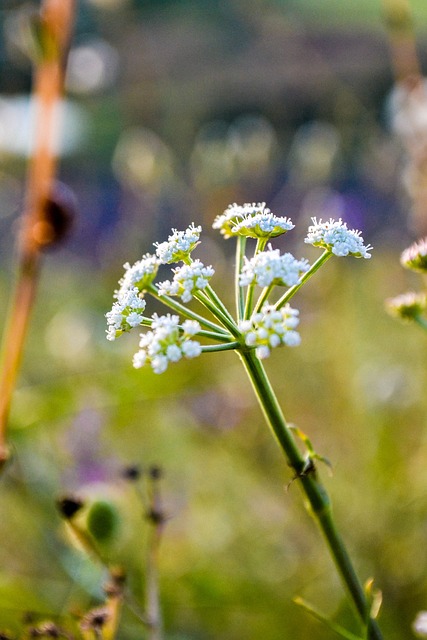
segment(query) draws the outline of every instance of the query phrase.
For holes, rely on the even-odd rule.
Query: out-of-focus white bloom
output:
[[[124,264],[125,272],[123,276],[119,282],[120,288],[116,295],[117,298],[127,291],[132,291],[136,288],[140,292],[142,292],[148,288],[156,276],[160,262],[156,256],[147,253],[138,261],[131,266],[128,262]]]
[[[395,85],[388,99],[388,108],[391,126],[395,134],[400,138],[407,148],[414,148],[418,149],[425,144],[427,125],[427,79],[422,77],[415,79],[411,78],[410,82],[401,82]]]
[[[386,301],[386,309],[391,315],[396,316],[403,320],[413,320],[424,313],[427,309],[427,295],[424,293],[407,292]]]
[[[239,235],[256,238],[266,238],[278,236],[295,227],[290,219],[276,216],[266,207],[266,203],[246,203],[243,205],[232,204],[220,215],[215,218],[213,225],[213,229],[219,229],[224,238],[229,238],[235,235]]]
[[[413,630],[415,634],[422,638],[427,638],[427,611],[420,611],[417,615],[412,625]]]
[[[334,254],[338,256],[344,256],[351,255],[356,257],[371,258],[369,251],[373,248],[369,245],[365,246],[360,231],[347,229],[347,225],[341,218],[337,221],[331,219],[325,222],[320,219],[312,218],[313,224],[309,227],[307,236],[304,242],[329,250]]]
[[[281,235],[294,228],[294,225],[289,218],[279,217],[271,213],[269,209],[264,209],[262,212],[245,215],[242,219],[235,222],[232,226],[231,230],[233,235],[238,235],[255,238],[271,238]]]
[[[199,240],[200,234],[202,230],[201,226],[195,226],[193,222],[185,231],[177,231],[176,229],[172,229],[173,234],[169,236],[167,241],[160,243],[155,243],[156,249],[156,255],[162,264],[168,264],[187,260],[191,253],[197,245]]]
[[[173,270],[174,276],[172,282],[168,280],[158,284],[159,295],[180,296],[183,302],[186,303],[190,301],[196,291],[205,289],[208,284],[210,278],[214,275],[214,270],[211,266],[205,267],[201,261],[197,259],[190,264],[185,264]]]
[[[106,315],[108,325],[107,336],[107,340],[113,340],[124,332],[129,330],[134,327],[140,325],[143,319],[143,312],[146,306],[146,301],[139,296],[139,292],[137,287],[132,288],[116,294],[117,299],[113,304],[112,309]]]
[[[245,338],[246,345],[252,347],[256,347],[256,354],[262,359],[268,357],[272,348],[283,344],[289,346],[296,346],[300,344],[300,337],[298,333],[295,329],[299,323],[299,311],[293,308],[288,304],[278,310],[272,305],[266,304],[262,307],[260,312],[254,314],[250,320],[244,320],[240,322],[239,327]]]
[[[297,260],[292,254],[288,253],[281,255],[279,249],[273,249],[270,244],[267,250],[260,252],[249,260],[245,256],[245,260],[240,277],[239,282],[240,286],[245,286],[254,283],[264,287],[269,285],[292,286],[297,284],[302,274],[308,271],[310,266],[307,260]]]
[[[191,358],[197,357],[201,353],[202,349],[200,343],[191,339],[201,328],[199,324],[195,321],[186,321],[180,326],[178,316],[169,314],[162,316],[154,314],[152,320],[151,330],[141,335],[141,339],[139,344],[140,350],[134,355],[133,364],[135,368],[140,368],[146,364],[149,363],[155,373],[161,374],[167,369],[169,362],[178,362],[182,357]]]
[[[424,238],[416,242],[406,249],[405,249],[401,255],[401,264],[405,267],[417,271],[427,273],[427,238]]]

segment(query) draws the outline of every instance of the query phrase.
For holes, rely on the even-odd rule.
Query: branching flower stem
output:
[[[321,255],[313,264],[307,272],[303,274],[298,283],[290,288],[277,302],[275,305],[276,309],[279,309],[285,305],[297,292],[320,268],[333,254],[329,249],[326,249]]]
[[[264,288],[256,304],[254,309],[254,313],[256,313],[260,311],[265,302],[267,302],[269,296],[274,287],[274,284],[270,284],[269,286],[264,287]]]
[[[238,321],[242,320],[244,316],[245,305],[244,294],[244,289],[240,285],[239,281],[241,272],[243,268],[246,245],[246,236],[240,236],[237,238],[236,249],[235,281],[236,303],[236,312]]]
[[[239,345],[240,343],[233,341],[231,336],[223,333],[214,332],[210,331],[200,330],[198,332],[198,336],[203,337],[221,342],[227,341],[227,343],[231,343],[234,345]],[[153,324],[153,319],[145,317],[141,320],[140,326],[151,327]],[[181,331],[185,331],[181,326],[180,329]]]
[[[307,507],[310,514],[318,524],[323,534],[336,567],[358,614],[363,624],[369,617],[369,606],[362,586],[356,574],[347,551],[334,522],[329,495],[319,480],[314,466],[308,473],[306,460],[300,451],[282,413],[281,409],[261,362],[253,350],[239,350],[239,355],[252,384],[254,391],[267,422],[274,434],[290,466],[294,469],[296,477],[308,501]],[[368,640],[382,640],[382,635],[375,621],[370,619]]]
[[[370,258],[370,245],[365,246],[359,231],[348,228],[342,220],[323,223],[313,218],[313,224],[309,227],[306,243],[326,248],[309,269],[306,261],[299,263],[290,255],[297,272],[283,278],[269,272],[268,264],[260,280],[246,278],[245,266],[246,237],[237,237],[235,287],[236,320],[209,284],[190,281],[191,295],[206,308],[223,328],[188,310],[186,306],[176,303],[167,296],[160,296],[154,284],[147,290],[171,308],[198,322],[203,331],[185,324],[179,325],[177,319],[153,315],[154,332],[141,336],[140,350],[134,357],[134,366],[151,365],[155,373],[163,373],[171,363],[181,359],[197,357],[200,353],[236,350],[251,382],[256,396],[268,424],[279,444],[305,496],[308,512],[318,524],[350,600],[366,633],[365,640],[382,640],[382,636],[374,617],[369,598],[357,576],[343,541],[338,531],[333,517],[330,499],[318,476],[316,466],[317,460],[326,460],[317,455],[307,438],[302,438],[307,451],[301,451],[286,421],[261,361],[269,356],[271,349],[282,345],[297,346],[301,340],[296,328],[299,322],[299,311],[285,304],[332,255]],[[199,236],[192,225],[184,232],[176,232],[169,240],[170,246],[157,245],[159,253],[169,260],[171,254],[188,265],[192,264],[191,253]],[[277,281],[297,282],[273,305],[265,304]],[[236,218],[242,215],[242,207],[233,204],[222,217],[222,232],[229,237],[230,214],[234,211]],[[258,237],[254,256],[263,251],[269,240],[264,231],[253,232],[249,224],[247,237]],[[277,218],[269,214],[263,221],[265,227],[284,229],[293,223],[285,219],[276,226]],[[267,284],[255,305],[253,300],[258,280]],[[193,336],[217,340],[219,344],[201,345]],[[243,208],[251,213],[258,206],[246,204]],[[138,320],[140,306],[135,306]],[[257,208],[264,209],[264,203]],[[308,268],[304,275],[297,277]],[[242,281],[249,284],[241,286]]]
[[[235,342],[231,342],[218,345],[206,345],[202,347],[202,352],[212,352],[221,351],[234,350],[238,349],[241,345],[238,341],[233,341]]]
[[[232,317],[228,312],[224,313],[221,303],[221,307],[218,306],[218,302],[213,300],[211,295],[210,297],[202,291],[200,291],[193,296],[206,307],[216,319],[224,325],[232,335],[237,337],[241,335]]]
[[[183,305],[175,300],[168,296],[159,294],[157,288],[152,284],[148,290],[148,291],[152,296],[161,302],[166,306],[188,318],[197,321],[200,325],[219,333],[223,333],[226,337],[229,332],[219,325],[209,321],[204,317],[189,309],[188,306]]]
[[[254,294],[256,285],[253,281],[248,287],[244,312],[244,319],[249,319],[252,313],[253,301]],[[265,249],[265,247],[267,244],[267,238],[259,238],[255,249],[254,256]]]
[[[205,291],[207,295],[210,299],[228,320],[235,329],[235,321],[233,317],[214,290],[209,284],[204,291]]]

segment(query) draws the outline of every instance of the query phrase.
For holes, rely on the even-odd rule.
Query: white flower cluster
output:
[[[106,315],[108,327],[107,330],[107,339],[113,340],[124,332],[128,331],[132,328],[141,324],[146,303],[140,296],[143,291],[147,289],[156,276],[159,264],[159,260],[154,255],[146,254],[132,266],[128,263],[124,264],[125,274],[119,281],[119,290],[115,292],[115,296],[116,300],[113,304],[112,308]]]
[[[232,204],[220,215],[216,217],[212,225],[214,229],[218,229],[225,238],[229,238],[235,235],[243,235],[248,237],[259,238],[273,237],[284,233],[295,227],[288,218],[279,217],[275,215],[266,207],[266,203],[246,203],[243,205]]]
[[[310,266],[307,260],[297,260],[292,254],[288,253],[281,255],[278,249],[272,249],[271,245],[268,245],[268,249],[257,254],[251,259],[246,258],[240,276],[239,282],[240,286],[246,286],[253,283],[257,284],[263,287],[272,285],[287,286],[292,286],[297,284],[302,274],[308,271]]]
[[[294,228],[294,225],[289,218],[279,217],[275,215],[267,209],[262,212],[251,215],[247,215],[240,220],[234,223],[231,230],[234,235],[240,235],[255,238],[269,238],[281,235]]]
[[[259,358],[263,359],[270,355],[271,348],[279,346],[283,344],[289,346],[296,346],[300,344],[300,335],[295,329],[299,323],[299,311],[293,308],[288,304],[278,310],[273,306],[267,303],[262,307],[261,312],[255,313],[250,320],[245,320],[240,322],[239,327],[245,338],[246,345],[252,347],[256,347],[256,352]]]
[[[427,611],[420,611],[417,615],[414,621],[412,626],[413,630],[418,637],[427,638]]]
[[[134,355],[133,364],[135,368],[140,368],[149,363],[155,373],[160,374],[167,369],[169,362],[178,362],[183,356],[189,359],[199,356],[202,350],[200,342],[190,339],[202,329],[197,321],[187,320],[180,326],[178,316],[169,314],[162,316],[154,314],[152,320],[151,330],[141,335],[141,339],[139,344],[140,350]]]
[[[331,219],[325,222],[312,218],[313,224],[309,227],[307,236],[304,242],[330,250],[334,254],[338,256],[344,256],[351,255],[356,257],[371,258],[369,251],[373,248],[370,245],[364,246],[364,241],[360,234],[360,231],[347,229],[347,224],[340,219],[337,221]]]
[[[129,291],[133,291],[136,287],[140,293],[148,288],[156,276],[160,262],[156,256],[146,253],[139,261],[135,262],[132,266],[128,263],[124,264],[125,271],[124,275],[119,282],[120,288],[117,297]]]
[[[160,243],[155,243],[156,249],[156,255],[162,264],[168,264],[185,260],[189,257],[190,254],[197,245],[199,240],[200,234],[202,230],[201,226],[195,226],[193,222],[185,231],[177,231],[176,229],[172,229],[173,234],[169,236],[167,241]]]
[[[135,288],[116,293],[117,300],[113,304],[112,309],[106,315],[108,325],[107,336],[107,340],[113,340],[124,332],[141,324],[146,303],[139,295],[138,288]]]
[[[251,204],[247,203],[242,206],[235,204],[230,204],[226,210],[215,218],[212,227],[221,231],[220,232],[226,239],[232,237],[232,229],[235,224],[246,216],[264,212],[269,214],[270,210],[265,208],[265,203]]]
[[[180,296],[182,301],[186,303],[190,301],[196,291],[205,289],[208,284],[210,279],[214,273],[214,269],[210,266],[206,267],[200,260],[196,259],[190,264],[185,264],[173,270],[174,276],[172,282],[168,280],[158,284],[159,295]]]

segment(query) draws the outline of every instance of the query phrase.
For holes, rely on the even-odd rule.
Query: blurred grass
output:
[[[111,301],[111,281],[101,273],[52,261],[44,276],[19,388],[13,404],[12,423],[15,458],[2,481],[0,626],[15,629],[27,609],[61,616],[74,608],[85,609],[100,595],[100,574],[69,547],[53,503],[62,493],[74,491],[88,500],[107,499],[117,506],[121,521],[118,538],[110,550],[112,560],[125,564],[135,593],[142,596],[145,529],[139,497],[119,476],[122,466],[131,463],[162,465],[167,473],[163,486],[169,519],[161,554],[161,586],[168,638],[214,638],[259,640],[329,638],[331,633],[290,602],[298,594],[344,623],[353,624],[319,534],[304,512],[297,484],[288,486],[291,474],[266,428],[235,354],[214,354],[172,366],[165,375],[156,376],[148,370],[133,371],[130,358],[138,337],[129,335],[112,344],[105,341],[103,315]],[[299,349],[277,350],[266,363],[288,419],[310,435],[316,449],[333,461],[334,476],[319,468],[333,496],[337,518],[363,578],[373,576],[385,595],[382,622],[387,639],[406,637],[415,613],[427,603],[425,534],[427,525],[426,348],[424,335],[414,326],[405,327],[384,314],[383,299],[407,286],[395,253],[381,251],[369,262],[350,259],[330,262],[300,296],[302,345]],[[141,638],[141,630],[131,612],[125,612],[120,638]]]
[[[311,22],[315,22],[316,26],[329,27],[334,29],[340,26],[351,24],[355,26],[359,25],[365,27],[369,25],[370,28],[383,30],[382,19],[382,3],[368,0],[361,0],[357,4],[348,0],[325,0],[320,3],[313,3],[312,0],[294,0],[292,3],[294,8],[305,21]],[[408,3],[413,16],[414,22],[420,32],[425,32],[427,24],[427,8],[426,3],[422,0],[411,0]],[[278,5],[287,5],[289,8],[289,3],[283,0],[278,0]]]

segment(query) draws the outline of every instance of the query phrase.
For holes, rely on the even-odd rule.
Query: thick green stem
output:
[[[326,249],[322,255],[318,259],[310,268],[300,279],[298,283],[290,288],[278,301],[275,306],[278,310],[279,309],[286,304],[305,283],[309,279],[313,276],[323,264],[333,255],[330,250]]]
[[[329,496],[319,480],[314,466],[307,468],[307,460],[300,451],[286,422],[276,397],[261,362],[253,350],[239,352],[243,364],[250,379],[259,403],[266,419],[281,447],[289,464],[293,469],[307,500],[307,507],[310,514],[317,522],[325,539],[336,567],[350,598],[363,624],[369,617],[369,606],[362,586],[356,574],[347,551],[334,522]],[[370,620],[368,640],[381,640],[382,636],[377,624],[374,620]]]

